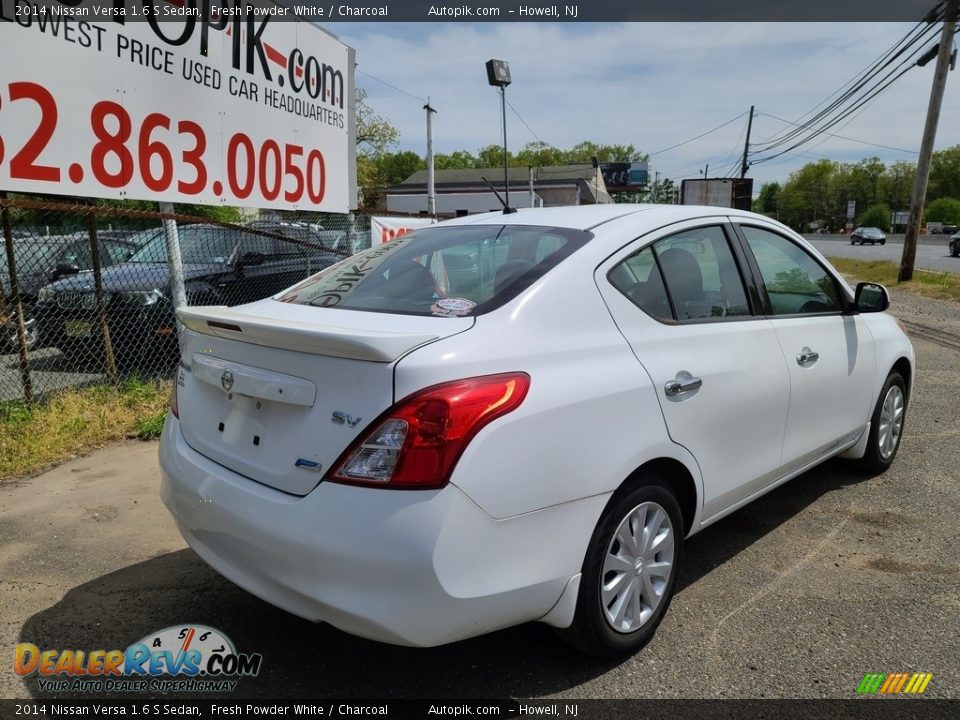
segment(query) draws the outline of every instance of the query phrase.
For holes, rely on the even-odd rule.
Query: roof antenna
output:
[[[503,214],[509,214],[516,213],[518,209],[510,207],[496,190],[494,186],[489,182],[485,176],[481,176],[481,178],[495,195],[498,200],[504,207]]]

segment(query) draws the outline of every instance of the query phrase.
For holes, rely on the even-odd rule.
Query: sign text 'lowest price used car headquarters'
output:
[[[38,3],[4,0],[0,6],[0,37],[5,61],[0,72],[0,187],[16,192],[343,212],[355,205],[355,169],[352,136],[353,50],[311,23],[296,21],[287,9],[265,0],[241,7],[227,3],[160,3],[79,1]]]

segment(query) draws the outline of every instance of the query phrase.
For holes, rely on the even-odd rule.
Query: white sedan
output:
[[[601,657],[632,653],[650,639],[668,607],[681,566],[684,539],[827,458],[842,455],[869,472],[882,472],[893,462],[900,442],[914,371],[914,351],[899,322],[885,312],[889,295],[879,284],[848,285],[812,246],[784,226],[752,213],[703,207],[604,205],[476,215],[418,230],[337,264],[274,297],[239,307],[194,307],[179,311],[185,327],[180,368],[161,444],[162,497],[191,548],[235,584],[290,612],[370,639],[431,647],[533,620],[557,626],[578,646]]]

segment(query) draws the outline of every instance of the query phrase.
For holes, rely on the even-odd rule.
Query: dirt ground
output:
[[[158,497],[157,444],[136,442],[119,444],[69,462],[42,475],[0,486],[0,658],[0,698],[43,697],[33,680],[24,681],[12,672],[13,647],[27,641],[44,648],[121,649],[157,629],[192,622],[214,626],[231,638],[241,652],[261,652],[265,658],[259,677],[241,680],[241,697],[546,697],[581,698],[822,697],[849,698],[865,672],[932,672],[925,698],[960,698],[960,482],[960,314],[955,304],[896,294],[893,312],[910,322],[918,355],[918,377],[899,459],[888,473],[871,479],[852,474],[843,462],[833,461],[791,482],[689,540],[675,601],[653,642],[639,654],[623,663],[601,663],[576,654],[541,625],[527,625],[437,649],[419,650],[376,644],[302,621],[260,601],[221,578],[186,548]]]

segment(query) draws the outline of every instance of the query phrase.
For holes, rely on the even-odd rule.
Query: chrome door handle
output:
[[[687,373],[683,373],[684,377],[678,377],[666,383],[664,389],[666,395],[672,397],[682,394],[692,392],[698,389],[702,386],[702,379],[691,376]]]
[[[819,358],[819,353],[812,351],[809,347],[804,347],[796,356],[797,363],[802,367],[807,367],[811,366],[817,362]]]

